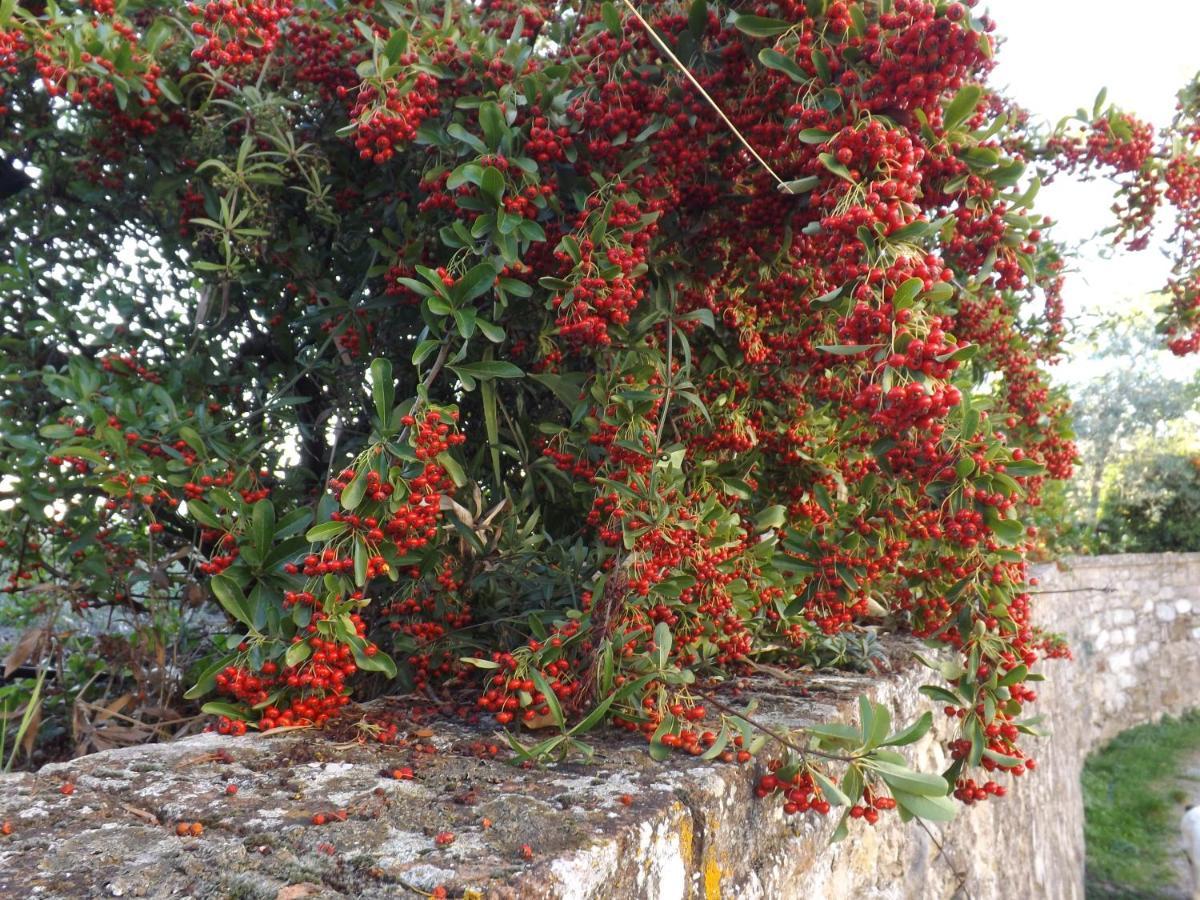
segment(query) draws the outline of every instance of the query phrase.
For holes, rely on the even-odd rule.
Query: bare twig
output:
[[[657,46],[688,79],[717,114],[733,134],[753,157],[775,180],[782,191],[792,193],[787,184],[754,148],[709,94],[636,8],[630,0],[623,0],[624,4],[632,13]]]

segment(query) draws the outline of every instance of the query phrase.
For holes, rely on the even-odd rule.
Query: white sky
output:
[[[1109,100],[1159,127],[1172,118],[1176,93],[1200,66],[1200,2],[1196,0],[1158,0],[1131,5],[1123,0],[992,0],[986,4],[1003,39],[992,81],[1035,116],[1052,123],[1082,107],[1090,109],[1100,87],[1107,87]],[[1068,316],[1114,308],[1162,287],[1170,268],[1160,243],[1136,254],[1115,249],[1102,237],[1083,246],[1064,293]],[[1111,186],[1103,182],[1084,183],[1061,178],[1038,194],[1037,210],[1058,219],[1057,237],[1070,243],[1085,240],[1113,222]],[[1194,358],[1171,365],[1189,371],[1200,369]]]

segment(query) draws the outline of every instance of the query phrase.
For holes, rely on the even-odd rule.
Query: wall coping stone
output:
[[[416,897],[444,884],[452,896],[564,900],[712,898],[995,898],[1039,897],[1081,900],[1083,893],[1082,801],[1077,778],[1086,754],[1125,728],[1200,705],[1200,554],[1079,557],[1038,567],[1041,621],[1074,642],[1077,659],[1046,662],[1037,705],[1056,735],[1036,746],[1038,770],[1011,784],[1009,797],[963,809],[954,822],[922,828],[886,815],[876,829],[857,822],[848,841],[830,847],[826,840],[836,818],[784,817],[777,800],[758,801],[752,789],[770,752],[746,767],[708,763],[680,756],[654,764],[641,743],[611,733],[598,737],[594,763],[568,762],[530,771],[472,753],[479,740],[501,743],[495,735],[452,722],[409,728],[410,741],[435,747],[433,754],[375,744],[344,744],[307,732],[233,738],[207,734],[172,742],[103,752],[29,773],[0,776],[0,819],[11,820],[15,833],[0,840],[0,897],[120,897],[181,898]],[[916,689],[933,678],[911,658],[918,642],[891,636],[884,641],[886,677],[821,672],[805,681],[807,696],[763,678],[750,679],[742,699],[758,699],[757,717],[782,730],[817,721],[852,720],[860,692],[891,708],[895,721],[910,721],[931,705]],[[906,750],[917,767],[936,772],[948,763],[938,739],[945,719],[937,715],[935,733]],[[1140,613],[1145,600],[1163,593],[1169,584],[1175,619]],[[1140,662],[1096,647],[1118,637],[1124,649],[1158,643]],[[311,816],[343,809],[347,820],[314,827]],[[203,823],[202,837],[175,837],[180,821]],[[1133,624],[1116,628],[1109,614],[1125,609],[1138,611]],[[398,765],[416,770],[412,781],[380,776]],[[444,830],[456,837],[444,847],[434,840]],[[58,790],[68,780],[76,786],[70,797]]]

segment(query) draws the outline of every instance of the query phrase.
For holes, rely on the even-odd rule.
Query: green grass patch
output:
[[[1082,777],[1085,812],[1086,860],[1087,873],[1086,896],[1098,900],[1144,900],[1178,896],[1177,873],[1171,862],[1178,854],[1179,818],[1188,795],[1182,773],[1190,758],[1200,755],[1200,713],[1190,713],[1179,719],[1167,718],[1157,725],[1143,726],[1124,732],[1086,762]]]

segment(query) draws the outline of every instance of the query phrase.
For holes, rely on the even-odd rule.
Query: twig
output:
[[[1104,587],[1085,587],[1069,589],[1054,589],[1030,591],[1021,592],[1032,595],[1055,594],[1062,594],[1082,592],[1115,593],[1117,588],[1110,586]]]
[[[943,844],[937,838],[924,820],[918,817],[913,818],[926,833],[939,852],[939,856],[951,870],[958,880],[954,893],[961,889],[968,879],[968,872],[954,863]]]
[[[658,47],[682,73],[686,76],[734,135],[759,164],[774,178],[780,189],[787,193],[792,193],[787,184],[754,148],[727,116],[715,101],[640,13],[630,0],[623,0],[624,4],[631,12]]]
[[[439,352],[429,372],[421,383],[417,398],[409,414],[415,417],[416,412],[420,409],[421,404],[420,389],[428,390],[441,371],[449,355],[450,347],[449,335],[447,336],[440,347]],[[397,441],[403,442],[409,433],[409,428],[405,427],[400,434]]]
[[[667,350],[665,370],[665,389],[662,404],[662,409],[655,435],[655,454],[659,452],[671,402],[673,385],[673,350],[675,305],[674,298],[674,291],[669,289],[671,300],[667,323]]]

